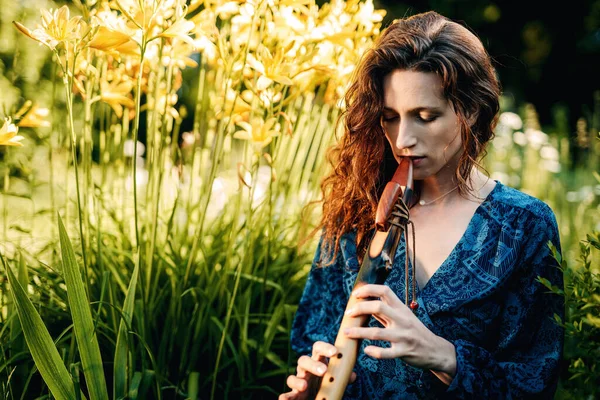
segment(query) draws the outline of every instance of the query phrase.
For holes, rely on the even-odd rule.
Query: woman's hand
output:
[[[349,338],[379,340],[390,342],[390,348],[385,348],[369,345],[363,350],[369,356],[380,359],[400,358],[412,366],[425,369],[431,369],[444,382],[449,384],[456,373],[456,355],[454,345],[448,341],[430,331],[397,296],[387,285],[365,285],[353,291],[352,295],[359,298],[377,297],[380,300],[360,301],[352,308],[346,311],[347,315],[352,317],[369,314],[376,318],[384,327],[383,328],[369,327],[347,328],[344,332]]]
[[[279,395],[279,400],[296,400],[312,398],[316,395],[318,390],[320,381],[327,370],[327,359],[337,354],[337,349],[331,344],[322,341],[318,341],[313,344],[312,358],[306,355],[302,356],[298,359],[297,374],[288,376],[287,380],[287,384],[293,391]],[[356,375],[353,371],[350,382],[354,382]]]

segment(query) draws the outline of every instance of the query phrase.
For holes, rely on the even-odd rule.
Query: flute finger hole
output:
[[[337,356],[338,359],[342,358],[343,354],[342,356],[342,353],[338,353]]]
[[[330,377],[329,382],[333,382],[334,381],[334,377]]]

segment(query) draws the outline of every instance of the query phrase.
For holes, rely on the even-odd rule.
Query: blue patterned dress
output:
[[[382,347],[390,347],[388,342],[363,340],[355,367],[358,379],[346,388],[344,399],[448,399],[457,398],[480,399],[551,399],[556,389],[564,337],[563,329],[553,321],[554,314],[564,317],[564,299],[551,293],[535,279],[540,275],[559,287],[564,287],[562,274],[547,245],[550,240],[560,252],[559,234],[554,212],[543,202],[497,181],[496,185],[474,214],[464,234],[448,257],[421,290],[417,287],[417,300],[419,304],[416,315],[432,332],[453,343],[456,349],[457,363],[456,375],[448,387],[429,371],[410,366],[400,359],[377,360],[364,354],[363,348],[371,344]],[[315,341],[334,342],[359,266],[356,256],[356,231],[343,234],[340,240],[341,249],[333,266],[316,268],[321,258],[321,241],[318,246],[310,273],[293,323],[291,335],[292,348],[299,354],[310,354]],[[404,240],[401,240],[395,258],[395,265],[386,282],[400,299],[404,299]],[[369,326],[382,327],[374,318],[370,318]]]

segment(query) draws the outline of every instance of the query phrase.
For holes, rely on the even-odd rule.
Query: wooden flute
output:
[[[408,207],[414,194],[412,160],[403,157],[391,181],[387,183],[379,202],[376,217],[376,230],[369,244],[367,252],[364,257],[356,280],[353,289],[354,290],[366,284],[381,284],[385,281],[391,270],[396,250],[403,231],[406,231],[409,220],[409,211]],[[339,352],[329,360],[327,372],[322,379],[320,387],[315,400],[340,400],[347,386],[356,361],[360,340],[349,338],[343,333],[344,329],[363,326],[367,324],[369,316],[365,315],[354,317],[344,315],[334,344]],[[360,299],[350,296],[346,310],[354,307],[356,303],[374,299]]]

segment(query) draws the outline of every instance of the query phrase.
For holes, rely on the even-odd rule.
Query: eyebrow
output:
[[[436,107],[419,106],[408,110],[408,113],[413,114],[413,113],[417,113],[421,111],[439,112],[443,111],[440,109],[442,108]],[[384,106],[382,111],[388,111],[397,112],[394,109],[386,106]]]

